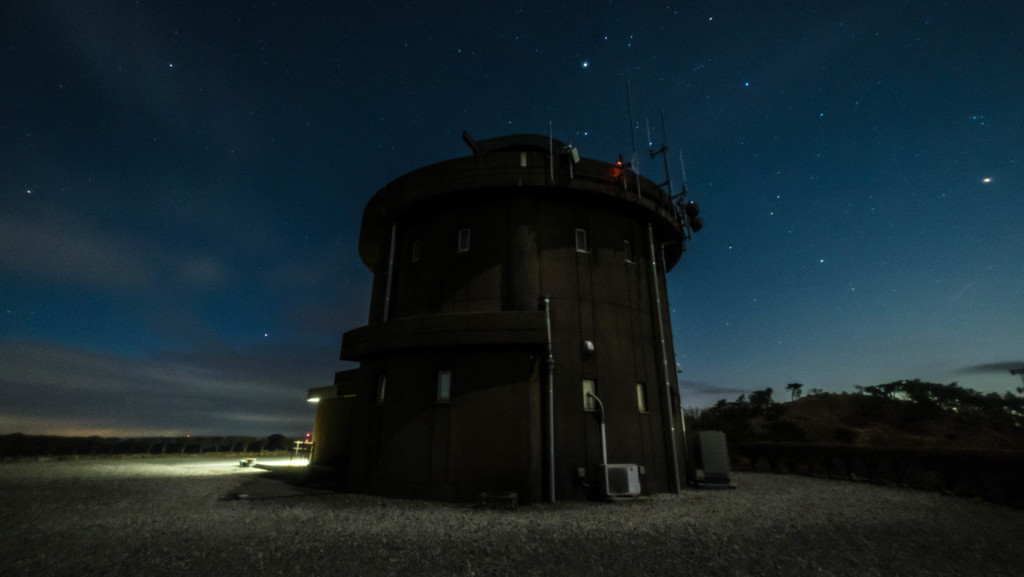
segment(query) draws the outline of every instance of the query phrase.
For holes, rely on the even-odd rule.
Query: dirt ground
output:
[[[476,509],[469,504],[441,503],[326,492],[304,492],[267,477],[266,471],[239,467],[237,459],[204,458],[180,459],[155,458],[7,463],[0,465],[0,576],[277,575],[787,575],[914,576],[1020,576],[1024,549],[1024,511],[952,496],[869,484],[784,475],[735,473],[736,491],[687,491],[617,503],[567,502],[520,507],[517,511]]]

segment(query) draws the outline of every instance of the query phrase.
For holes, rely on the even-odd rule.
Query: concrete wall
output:
[[[350,472],[356,488],[442,498],[468,499],[485,490],[517,491],[526,498],[540,498],[540,440],[538,357],[532,347],[484,347],[477,347],[470,356],[459,350],[430,349],[379,355],[364,361],[365,381],[359,399]],[[452,371],[451,396],[448,402],[437,401],[437,373],[442,370]],[[384,402],[375,404],[376,375],[388,375]]]

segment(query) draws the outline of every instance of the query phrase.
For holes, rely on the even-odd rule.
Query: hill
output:
[[[721,400],[714,407],[701,411],[689,410],[687,429],[724,430],[732,446],[756,442],[793,442],[813,444],[838,444],[863,447],[970,449],[1007,449],[1024,450],[1024,399],[1008,392],[1004,395],[984,394],[952,384],[946,385],[910,380],[863,388],[854,393],[835,394],[819,392],[784,403],[774,402],[771,388],[743,396],[732,402]]]

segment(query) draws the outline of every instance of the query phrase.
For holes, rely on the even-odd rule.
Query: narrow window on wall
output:
[[[596,395],[596,384],[594,380],[583,379],[582,383],[583,399],[583,406],[585,411],[597,411],[597,403],[592,395]]]
[[[575,236],[576,248],[577,252],[588,252],[587,234],[585,229],[577,228],[575,231]]]
[[[634,263],[632,248],[630,241],[624,239],[624,245],[625,261],[630,263]]]
[[[648,412],[647,400],[646,395],[646,388],[644,383],[636,383],[636,389],[638,408],[639,412],[644,413]]]
[[[451,375],[451,370],[442,370],[438,371],[437,386],[437,402],[446,403],[450,401]]]
[[[381,404],[384,402],[386,385],[386,375],[382,374],[378,376],[377,380],[376,397],[376,403]]]
[[[458,235],[458,252],[461,253],[469,252],[470,248],[470,228],[464,228],[459,230]]]
[[[419,262],[420,258],[421,246],[421,239],[415,239],[412,244],[412,251],[411,258],[412,262]]]

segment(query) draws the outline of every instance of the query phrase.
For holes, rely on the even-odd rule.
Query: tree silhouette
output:
[[[751,412],[755,415],[762,415],[773,405],[772,396],[772,388],[769,387],[763,390],[755,391],[750,394],[749,401]]]
[[[799,383],[791,383],[786,386],[786,388],[791,394],[791,401],[801,398],[803,385]]]

